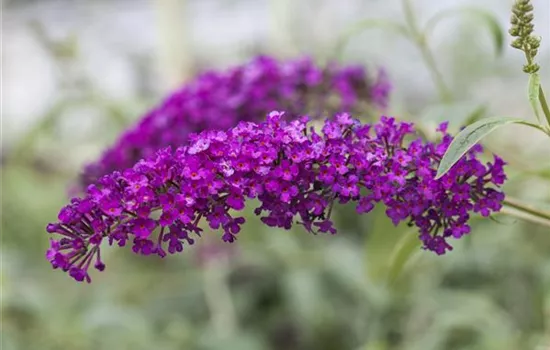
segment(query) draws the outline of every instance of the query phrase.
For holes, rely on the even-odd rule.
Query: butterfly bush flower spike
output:
[[[197,239],[206,225],[219,232],[223,242],[235,242],[246,219],[239,214],[250,199],[256,199],[258,204],[254,211],[265,225],[288,230],[295,224],[302,225],[307,232],[336,234],[337,230],[331,218],[332,207],[339,203],[354,203],[359,214],[368,213],[377,203],[385,206],[387,216],[396,224],[403,222],[416,227],[424,248],[442,255],[452,249],[450,242],[470,232],[468,221],[472,212],[487,216],[501,208],[504,195],[499,189],[506,178],[503,170],[504,162],[496,156],[492,162],[484,164],[477,158],[482,146],[473,147],[442,179],[435,180],[436,169],[452,138],[446,131],[446,124],[440,125],[441,141],[434,143],[416,139],[413,124],[385,117],[375,124],[363,124],[344,113],[326,120],[320,130],[316,131],[305,116],[289,122],[283,112],[271,112],[263,123],[242,122],[227,131],[207,131],[190,135],[186,144],[177,148],[164,148],[126,170],[112,172],[90,186],[83,197],[74,199],[59,212],[58,222],[48,225],[47,229],[53,236],[47,256],[53,267],[67,271],[77,281],[91,281],[88,272],[91,265],[100,271],[105,268],[100,253],[102,243],[121,246],[129,245],[136,254],[165,256],[183,251]]]
[[[158,149],[168,146],[178,147],[186,141],[189,134],[204,130],[225,129],[235,126],[239,121],[253,121],[258,122],[264,119],[266,114],[277,108],[284,108],[286,119],[292,119],[303,114],[308,114],[313,117],[321,115],[331,115],[339,111],[354,112],[371,105],[381,109],[386,107],[391,86],[385,72],[380,70],[377,77],[371,77],[362,66],[340,66],[332,63],[326,67],[319,67],[310,59],[305,58],[287,61],[280,61],[267,56],[260,56],[248,63],[225,71],[209,71],[202,74],[167,98],[158,106],[149,112],[134,126],[121,135],[114,145],[106,151],[98,161],[87,166],[80,180],[82,187],[95,182],[100,177],[113,171],[132,167],[138,160],[153,155]]]

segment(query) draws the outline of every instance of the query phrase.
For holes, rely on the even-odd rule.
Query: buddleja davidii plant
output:
[[[131,243],[136,254],[164,256],[180,252],[201,233],[205,221],[211,229],[223,229],[222,241],[233,242],[245,221],[244,217],[231,215],[244,209],[246,199],[255,199],[262,203],[255,212],[267,226],[289,229],[295,224],[303,225],[309,232],[336,233],[331,217],[333,204],[355,202],[358,214],[370,212],[378,203],[386,206],[386,214],[395,225],[402,222],[415,229],[414,241],[420,241],[425,249],[441,254],[452,249],[447,239],[462,237],[470,232],[468,221],[472,213],[480,213],[484,218],[501,209],[505,194],[498,190],[506,178],[503,169],[504,161],[495,156],[494,162],[485,164],[475,158],[482,146],[474,145],[468,148],[445,177],[435,182],[436,170],[452,139],[444,122],[437,130],[444,135],[439,143],[417,139],[405,145],[405,136],[413,136],[415,127],[410,123],[398,123],[392,118],[383,118],[376,124],[363,124],[344,113],[325,121],[320,134],[316,132],[308,118],[285,122],[282,113],[273,111],[264,123],[242,122],[227,132],[205,131],[190,138],[191,143],[186,143],[174,151],[170,148],[160,149],[153,158],[144,159],[123,172],[116,171],[103,177],[97,184],[89,186],[84,197],[76,197],[60,211],[57,222],[48,225],[47,231],[55,235],[46,256],[53,267],[62,269],[79,281],[91,281],[87,271],[92,264],[100,271],[106,268],[100,257],[100,246],[103,241],[121,246]],[[391,275],[400,269],[391,267]]]

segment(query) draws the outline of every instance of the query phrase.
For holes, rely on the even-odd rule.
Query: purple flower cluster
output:
[[[267,113],[275,109],[285,109],[287,118],[294,118],[300,115],[332,115],[338,111],[357,112],[366,105],[373,105],[382,109],[386,106],[390,89],[389,83],[383,71],[380,71],[375,81],[371,81],[362,66],[340,67],[334,63],[324,68],[317,66],[309,59],[302,59],[290,61],[281,61],[265,56],[261,56],[248,63],[223,72],[213,71],[204,73],[167,98],[161,105],[153,109],[141,119],[139,123],[124,133],[112,147],[107,150],[97,162],[87,165],[79,182],[84,186],[94,182],[100,177],[113,171],[129,168],[140,159],[149,157],[161,148],[168,146],[178,147],[186,141],[189,134],[204,130],[219,129],[225,130],[236,125],[240,121],[261,121]]]
[[[200,236],[203,223],[220,232],[224,242],[234,242],[246,219],[237,213],[243,210],[248,199],[256,199],[259,204],[255,212],[267,226],[289,229],[296,223],[303,225],[308,232],[337,233],[330,216],[334,203],[354,202],[358,213],[368,213],[378,203],[385,204],[387,216],[396,224],[405,221],[419,228],[419,237],[426,249],[442,254],[451,249],[448,238],[458,238],[470,232],[468,220],[472,212],[487,216],[500,209],[504,194],[497,190],[506,177],[503,171],[504,162],[496,156],[493,163],[484,164],[475,157],[482,150],[477,146],[464,157],[441,179],[434,179],[439,161],[452,140],[443,123],[438,130],[443,134],[441,142],[436,144],[419,139],[406,143],[405,139],[415,135],[413,124],[384,117],[376,124],[362,124],[345,113],[325,121],[321,130],[314,130],[306,116],[293,121],[286,121],[282,112],[271,112],[266,121],[260,123],[242,122],[228,131],[207,131],[189,136],[189,142],[173,151],[170,147],[157,151],[155,155],[122,172],[115,171],[89,186],[84,198],[75,198],[59,212],[59,222],[47,225],[47,232],[58,234],[58,239],[52,239],[47,257],[54,267],[68,271],[77,281],[90,280],[88,269],[92,262],[99,271],[105,268],[100,256],[101,241],[122,246],[130,244],[134,252],[142,255],[175,253],[194,243],[194,236]]]

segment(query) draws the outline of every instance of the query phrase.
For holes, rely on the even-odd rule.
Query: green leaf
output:
[[[539,75],[535,73],[529,75],[528,92],[528,97],[539,124],[541,123],[541,117],[539,107],[540,103],[539,96],[539,91],[541,83]]]
[[[544,131],[540,126],[521,119],[505,119],[498,117],[494,117],[481,120],[468,126],[457,135],[451,143],[441,161],[437,173],[435,180],[440,178],[449,171],[454,164],[476,144],[484,137],[496,129],[505,125],[512,124],[521,124],[533,127],[538,129]]]
[[[411,37],[406,27],[397,22],[389,20],[383,19],[365,19],[354,24],[347,28],[344,32],[337,40],[334,51],[336,57],[341,58],[346,47],[351,39],[355,36],[368,29],[379,29],[388,30],[401,35],[408,38]]]
[[[481,24],[485,25],[490,32],[495,46],[496,55],[501,56],[504,50],[505,36],[504,31],[499,22],[497,17],[492,13],[481,8],[475,7],[460,7],[455,9],[445,10],[440,12],[431,18],[427,23],[424,31],[426,38],[431,33],[439,22],[444,19],[458,15],[466,15],[470,18],[477,20]]]

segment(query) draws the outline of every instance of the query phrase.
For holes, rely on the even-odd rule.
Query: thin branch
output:
[[[540,218],[546,220],[550,221],[550,212],[539,209],[531,205],[526,204],[515,198],[507,196],[502,203],[517,210]]]
[[[515,217],[522,220],[540,225],[548,227],[550,227],[550,220],[537,217],[518,210],[512,208],[504,207],[498,212],[501,214]]]

